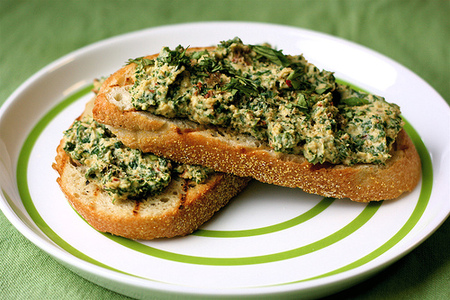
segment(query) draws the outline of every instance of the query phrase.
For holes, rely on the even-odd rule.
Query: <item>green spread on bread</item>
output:
[[[301,55],[286,55],[268,45],[246,45],[238,38],[221,43],[212,50],[187,51],[180,45],[173,50],[164,47],[156,59],[138,58],[128,61],[137,64],[133,84],[129,89],[130,97],[122,99],[119,104],[123,110],[139,110],[170,118],[185,118],[200,124],[226,127],[252,136],[259,140],[267,142],[275,152],[302,154],[311,164],[328,163],[351,165],[359,163],[385,163],[390,157],[390,150],[403,124],[398,106],[387,102],[381,97],[355,90],[336,81],[332,72],[320,70]]]
[[[178,165],[167,159],[126,147],[103,125],[97,122],[91,116],[86,116],[79,120],[75,121],[71,128],[64,132],[64,151],[75,161],[86,168],[85,176],[87,181],[93,181],[102,189],[110,194],[115,199],[121,198],[140,199],[162,192],[169,184],[174,175],[200,184],[211,174],[211,170],[200,166]]]

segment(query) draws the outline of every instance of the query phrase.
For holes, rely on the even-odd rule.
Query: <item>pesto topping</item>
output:
[[[188,180],[190,180],[196,183],[200,183],[207,179],[212,172],[213,174],[213,170],[202,166],[192,165],[180,164],[175,167],[174,170],[181,178]]]
[[[137,58],[128,62],[137,64],[134,84],[129,89],[130,96],[121,104],[124,109],[142,110],[170,118],[186,118],[200,124],[228,127],[241,133],[248,134],[259,140],[267,142],[274,151],[304,155],[308,161],[314,164],[328,162],[336,164],[383,163],[389,158],[389,151],[402,125],[399,107],[394,104],[387,103],[384,98],[357,91],[336,82],[332,72],[321,70],[306,61],[302,55],[293,56],[287,55],[267,45],[246,45],[238,38],[220,43],[212,52],[207,50],[188,52],[181,45],[171,51],[168,47],[163,48],[156,59]]]
[[[174,163],[167,159],[126,147],[103,125],[97,122],[92,117],[88,116],[75,122],[71,128],[64,132],[65,140],[64,149],[70,156],[75,161],[86,168],[85,176],[88,182],[94,182],[102,189],[110,194],[114,200],[119,198],[140,199],[162,192],[166,188],[175,174],[184,173],[183,178],[199,183],[206,179],[211,171],[205,168],[192,166],[179,167],[175,166],[176,171],[172,174]]]

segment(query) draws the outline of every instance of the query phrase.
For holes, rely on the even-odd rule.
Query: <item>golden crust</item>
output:
[[[248,142],[244,136],[225,134],[196,125],[192,122],[168,119],[141,112],[121,110],[107,99],[107,94],[113,83],[122,82],[133,83],[132,74],[135,66],[131,64],[119,70],[105,82],[96,100],[93,112],[95,120],[110,126],[111,129],[123,143],[132,148],[138,148],[145,152],[152,152],[179,162],[204,165],[221,172],[231,173],[243,177],[251,177],[263,182],[289,187],[300,188],[307,192],[335,198],[349,198],[354,201],[363,202],[393,199],[414,189],[420,179],[421,169],[420,159],[412,141],[404,130],[399,133],[391,157],[385,165],[366,164],[351,166],[325,164],[321,165],[313,165],[307,162],[303,156],[274,153],[268,146],[255,142]]]

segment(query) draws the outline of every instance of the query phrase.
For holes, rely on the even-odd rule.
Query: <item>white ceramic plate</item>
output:
[[[319,297],[336,292],[367,278],[406,254],[426,239],[448,216],[450,209],[448,184],[450,156],[449,106],[430,86],[413,73],[391,60],[373,51],[341,39],[302,29],[273,25],[249,23],[194,23],[155,28],[131,33],[102,41],[74,52],[49,65],[26,81],[3,105],[0,112],[1,208],[9,220],[23,235],[63,264],[89,280],[120,293],[139,298],[151,295],[157,297],[181,296],[194,298],[216,296],[274,296]],[[241,37],[246,44],[268,42],[289,54],[303,54],[320,68],[335,71],[338,78],[386,98],[400,105],[407,124],[406,128],[416,144],[423,163],[423,175],[419,186],[411,193],[395,201],[361,204],[345,200],[334,200],[306,194],[299,190],[276,187],[254,182],[197,232],[187,237],[143,242],[127,240],[95,231],[70,207],[55,181],[57,176],[51,167],[62,133],[81,112],[86,101],[91,97],[90,86],[93,79],[111,73],[122,66],[130,58],[158,52],[161,47],[182,45],[203,46],[213,45],[236,36]]]

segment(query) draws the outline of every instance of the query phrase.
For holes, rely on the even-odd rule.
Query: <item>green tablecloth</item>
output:
[[[47,64],[76,49],[105,38],[140,29],[163,25],[197,21],[228,20],[255,21],[282,24],[306,28],[327,33],[353,41],[373,49],[397,61],[412,70],[428,82],[450,103],[450,1],[393,1],[389,0],[377,1],[251,1],[247,0],[219,1],[208,0],[200,1],[120,1],[102,0],[66,1],[32,1],[0,0],[0,105],[24,81]],[[0,212],[0,298],[8,299],[120,299],[124,297],[93,284],[66,269],[23,237]],[[355,299],[450,299],[450,220],[447,220],[430,238],[411,253],[374,277],[340,294],[345,297]]]

